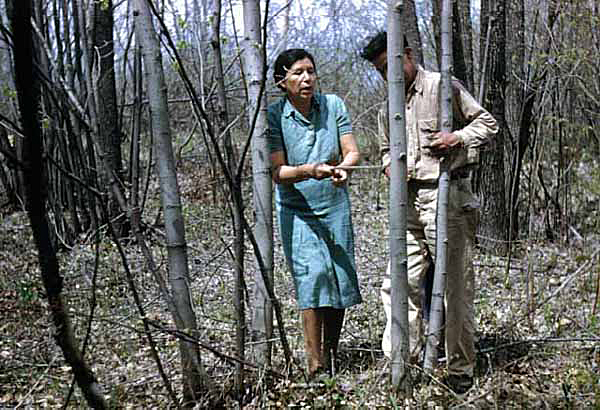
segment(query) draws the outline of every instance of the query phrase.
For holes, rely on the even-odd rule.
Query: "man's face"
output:
[[[405,50],[403,57],[403,68],[405,84],[407,89],[413,82],[416,75],[416,67],[412,59],[412,50],[408,46]],[[387,60],[387,51],[382,51],[373,61],[373,63],[378,72],[382,75],[383,79],[387,81],[387,71],[388,67]]]
[[[378,55],[373,61],[373,63],[378,72],[382,75],[383,79],[387,81],[387,51],[384,51]]]

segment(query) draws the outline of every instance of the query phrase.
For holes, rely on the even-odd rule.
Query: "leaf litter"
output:
[[[593,304],[600,271],[597,254],[592,261],[589,250],[599,246],[573,247],[538,241],[530,248],[516,244],[507,281],[506,259],[475,252],[477,351],[475,386],[463,396],[456,396],[434,381],[416,381],[411,397],[397,397],[389,382],[390,366],[379,347],[385,319],[378,293],[387,263],[387,191],[375,172],[355,173],[351,185],[357,263],[364,303],[348,311],[340,343],[340,370],[337,376],[321,385],[306,387],[301,374],[303,359],[303,339],[291,281],[286,269],[275,223],[275,291],[282,307],[285,328],[296,362],[290,378],[275,379],[260,371],[248,370],[244,409],[289,408],[295,409],[424,407],[431,408],[598,408],[600,404],[600,317]],[[0,327],[0,407],[63,407],[73,376],[53,338],[52,329],[26,214],[17,212],[4,216],[0,226],[0,301],[3,312]],[[125,275],[114,245],[103,235],[96,284],[97,303],[86,357],[111,403],[117,408],[173,408],[149,353],[141,322],[125,281]],[[181,173],[184,198],[192,293],[201,341],[226,355],[234,355],[235,325],[232,297],[234,272],[228,248],[233,239],[228,214],[223,211],[223,197],[193,179],[207,177],[191,170]],[[65,279],[64,295],[78,339],[82,340],[87,327],[95,253],[94,242],[84,237],[70,250],[59,253],[61,271]],[[148,318],[170,330],[174,326],[139,249],[132,243],[125,248]],[[201,357],[207,372],[218,385],[226,407],[237,406],[233,397],[234,365],[204,350]],[[173,335],[154,328],[154,336],[164,368],[177,391],[181,390],[177,341]],[[167,258],[160,226],[152,226],[149,243],[162,272],[166,271]],[[249,243],[245,260],[247,301],[251,301],[256,267]],[[272,356],[274,370],[285,374],[282,350],[275,339]],[[150,195],[148,225],[157,218],[157,196]],[[80,393],[76,388],[68,407],[86,407]],[[566,279],[586,262],[589,267],[565,284]],[[443,361],[434,376],[440,381],[443,376]],[[527,270],[534,276],[533,286],[527,287]],[[248,336],[247,359],[253,347]],[[250,324],[251,308],[246,308],[247,320]],[[245,186],[245,196],[250,199],[249,186]],[[245,210],[251,221],[251,210]]]

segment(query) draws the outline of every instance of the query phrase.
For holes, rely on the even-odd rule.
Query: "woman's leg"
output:
[[[323,354],[325,367],[327,368],[332,376],[336,374],[337,370],[336,361],[339,341],[345,313],[345,309],[325,308],[324,319],[324,343],[323,341],[324,350]]]
[[[305,346],[307,361],[307,365],[309,377],[314,376],[319,370],[323,368],[322,341],[322,331],[324,319],[324,315],[322,309],[311,309],[302,310],[302,314],[304,335]]]

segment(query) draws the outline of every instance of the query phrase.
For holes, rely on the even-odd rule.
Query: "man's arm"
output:
[[[389,179],[390,173],[390,166],[391,160],[390,155],[389,134],[388,111],[388,105],[386,99],[378,111],[377,117],[378,127],[378,133],[380,148],[380,155],[382,162],[382,171]]]
[[[457,79],[453,83],[453,110],[460,120],[462,124],[466,124],[464,127],[453,132],[461,141],[465,148],[479,148],[489,143],[495,136],[498,132],[499,128],[497,122],[488,111],[487,112]]]
[[[449,132],[440,132],[436,134],[436,139],[427,146],[431,151],[432,155],[440,157],[445,155],[451,150],[456,148],[473,149],[477,149],[489,143],[498,131],[498,126],[496,121],[468,92],[459,81],[453,80],[453,114],[460,124],[464,124],[463,128]]]

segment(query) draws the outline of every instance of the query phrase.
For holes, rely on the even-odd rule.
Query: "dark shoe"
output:
[[[445,383],[454,393],[459,394],[463,394],[467,392],[473,385],[473,376],[464,375],[448,375],[445,381]]]

